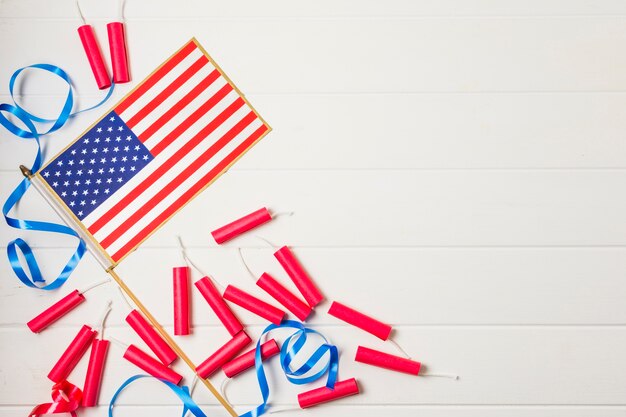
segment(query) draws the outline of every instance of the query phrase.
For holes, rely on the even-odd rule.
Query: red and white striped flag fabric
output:
[[[81,136],[47,164],[39,173],[49,188],[84,227],[114,264],[118,263],[189,201],[205,188],[257,142],[270,131],[269,127],[227,77],[193,38],[148,77]]]

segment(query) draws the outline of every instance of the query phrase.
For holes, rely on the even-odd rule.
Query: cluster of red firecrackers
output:
[[[113,76],[113,81],[117,84],[126,83],[130,81],[124,26],[122,22],[112,22],[107,25],[107,31],[110,50],[111,61]],[[109,75],[92,26],[87,24],[78,27],[78,33],[89,63],[91,69],[99,89],[105,89],[111,87],[111,78]]]
[[[255,366],[255,348],[236,357],[252,340],[246,333],[242,324],[225,301],[233,303],[277,325],[282,322],[286,312],[232,285],[228,285],[222,295],[207,276],[193,283],[231,336],[230,340],[195,368],[197,375],[202,378],[208,378],[221,368],[228,379]],[[97,331],[87,325],[83,325],[48,375],[49,379],[58,384],[67,383],[66,379],[90,346],[91,350],[80,406],[88,407],[97,405],[100,385],[109,345],[109,341],[97,337]],[[301,321],[305,321],[313,310],[324,298],[309,276],[288,247],[283,246],[273,254],[298,289],[304,301],[287,289],[269,274],[263,273],[256,284]],[[182,380],[182,376],[169,367],[178,356],[140,312],[133,308],[125,320],[153,352],[155,358],[132,344],[126,347],[123,357],[152,376],[177,384]],[[190,334],[189,303],[189,280],[188,267],[174,267],[173,272],[174,304],[174,334],[185,335]],[[383,340],[389,339],[392,327],[340,303],[334,300],[328,311],[330,315],[359,328]],[[421,363],[406,358],[359,346],[354,360],[359,362],[409,374],[419,375]],[[40,332],[85,301],[85,295],[76,289],[27,323],[29,327],[35,334]],[[355,378],[336,382],[334,390],[323,387],[300,393],[298,399],[299,406],[304,408],[360,393]],[[268,209],[262,208],[211,233],[219,245],[272,219]],[[271,339],[261,345],[261,355],[264,360],[278,354],[281,350],[276,340]]]

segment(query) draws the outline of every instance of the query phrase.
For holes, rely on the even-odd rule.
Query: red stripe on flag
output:
[[[198,193],[225,169],[229,166],[260,138],[267,130],[267,126],[263,125],[254,132],[224,159],[215,167],[199,180],[193,187],[188,190],[171,205],[145,227],[125,245],[112,255],[112,259],[116,262],[124,256],[171,216]]]
[[[226,84],[216,93],[171,132],[165,136],[162,140],[149,150],[154,157],[155,157],[159,154],[191,126],[195,123],[226,96],[232,90],[232,86],[230,84]]]
[[[115,111],[118,115],[129,107],[152,87],[185,58],[196,49],[196,44],[192,41],[185,46],[175,55],[166,62],[148,78],[135,90],[115,108]]]
[[[103,248],[107,248],[125,233],[131,227],[141,219],[177,188],[183,184],[191,175],[199,169],[213,157],[244,129],[257,118],[255,113],[251,111],[195,160],[165,186],[152,197],[140,208],[133,213],[104,239],[100,242]]]
[[[215,69],[195,87],[161,116],[143,132],[137,136],[142,142],[146,142],[150,137],[160,129],[192,101],[196,98],[205,90],[217,79],[220,77],[219,70]]]
[[[240,96],[221,113],[177,151],[167,160],[111,208],[106,212],[88,228],[90,234],[95,234],[124,208],[133,201],[150,186],[162,176],[211,133],[240,108],[244,105],[244,101]]]
[[[132,129],[151,112],[165,100],[169,97],[181,86],[186,82],[204,66],[210,61],[203,55],[180,75],[170,84],[165,88],[140,110],[126,122],[127,126]]]

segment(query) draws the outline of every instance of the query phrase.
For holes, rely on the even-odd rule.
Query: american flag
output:
[[[117,263],[223,172],[271,129],[194,39],[189,42],[139,85],[87,131],[47,164],[40,172],[40,176],[80,222],[113,262]]]

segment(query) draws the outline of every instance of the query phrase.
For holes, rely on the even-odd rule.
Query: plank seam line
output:
[[[537,329],[541,328],[558,329],[594,330],[603,329],[622,329],[626,328],[626,323],[618,323],[612,324],[602,323],[580,324],[576,323],[568,324],[536,323],[488,324],[456,323],[444,324],[424,323],[406,324],[388,323],[397,328],[428,328],[432,329],[437,328],[447,329],[452,328],[467,328],[497,330],[498,329]],[[26,325],[21,323],[10,323],[6,324],[0,324],[0,330],[27,330]],[[314,323],[313,325],[318,328],[351,328],[347,325],[330,323]],[[224,328],[221,324],[202,324],[194,325],[193,328],[198,329],[207,329]],[[83,322],[74,324],[55,324],[55,328],[60,329],[73,329],[82,326]],[[127,329],[129,326],[120,323],[107,324],[107,328]],[[251,324],[246,327],[263,329],[264,325],[260,324]],[[162,323],[165,328],[173,328],[173,324],[169,323]]]
[[[289,244],[291,248],[302,250],[359,250],[363,251],[368,250],[387,250],[392,251],[415,250],[503,250],[604,250],[622,250],[626,249],[626,244],[602,245],[391,245],[379,246],[373,245],[367,246],[341,245],[331,246],[327,245],[321,246],[317,245],[295,244]],[[137,249],[137,251],[152,250],[168,250],[180,252],[180,249],[175,246],[147,245]],[[75,246],[63,246],[30,245],[33,249],[56,250],[61,250],[75,249]],[[227,248],[223,248],[216,246],[209,246],[186,244],[187,249],[196,250],[216,250],[223,251]],[[235,250],[239,248],[251,250],[273,251],[274,250],[265,246],[247,245],[239,245],[241,246],[228,248],[227,250]],[[6,249],[6,245],[0,245],[0,249]]]
[[[578,94],[582,95],[589,94],[626,94],[626,89],[604,90],[586,89],[588,90],[476,90],[472,91],[448,90],[380,91],[287,91],[280,92],[272,91],[260,91],[249,90],[245,97],[254,96],[338,96],[362,96],[366,95],[377,96],[383,95],[398,96],[423,95],[567,95]],[[16,98],[30,97],[39,98],[62,98],[66,97],[52,93],[30,93],[25,95],[15,95]],[[101,96],[89,94],[76,94],[75,96],[79,98],[101,98]],[[8,94],[0,94],[0,97],[8,97]]]
[[[392,173],[445,173],[449,172],[460,173],[470,172],[485,173],[500,172],[523,173],[536,173],[540,172],[553,173],[563,172],[567,173],[590,172],[609,172],[622,173],[626,172],[626,167],[513,167],[509,168],[489,167],[477,167],[473,168],[457,167],[435,168],[421,168],[416,168],[233,168],[228,172],[255,173],[330,173],[334,172],[343,173],[365,173],[370,172],[375,173],[379,172]],[[18,170],[14,169],[0,168],[0,175],[9,175],[13,174],[17,175]]]
[[[453,404],[431,403],[406,403],[402,404],[393,404],[399,407],[405,406],[414,407],[452,407],[450,408],[459,407],[500,407],[504,408],[513,407],[528,408],[555,407],[604,407],[608,408],[617,407],[625,407],[626,403],[608,404],[599,403],[579,404],[575,403],[569,404],[517,404],[513,403],[507,404],[504,403],[500,404],[475,404],[463,403]],[[369,403],[365,405],[351,404],[343,403],[345,404],[336,404],[333,406],[346,408],[358,406],[363,407],[387,407],[392,404],[386,403]],[[253,403],[243,404],[237,404],[236,407],[248,407],[258,405],[258,403]],[[272,405],[289,406],[293,406],[293,403],[274,403],[273,401]],[[218,404],[210,404],[214,406]]]
[[[300,15],[256,16],[204,16],[198,17],[191,14],[174,17],[159,16],[155,17],[135,17],[130,14],[125,14],[125,21],[130,22],[182,22],[223,21],[227,22],[236,21],[284,21],[288,22],[299,21],[327,21],[331,22],[340,21],[403,21],[426,20],[547,20],[557,19],[572,20],[597,19],[619,19],[626,18],[626,14],[620,13],[582,13],[580,14],[513,14],[509,15],[469,14],[449,15],[445,14],[421,15],[393,15],[331,16],[304,16]],[[0,16],[0,20],[31,21],[58,22],[75,21],[75,18],[65,17],[51,17],[39,16],[33,17],[9,15],[7,16]],[[89,18],[95,22],[104,21],[110,21],[110,17],[99,16]]]

